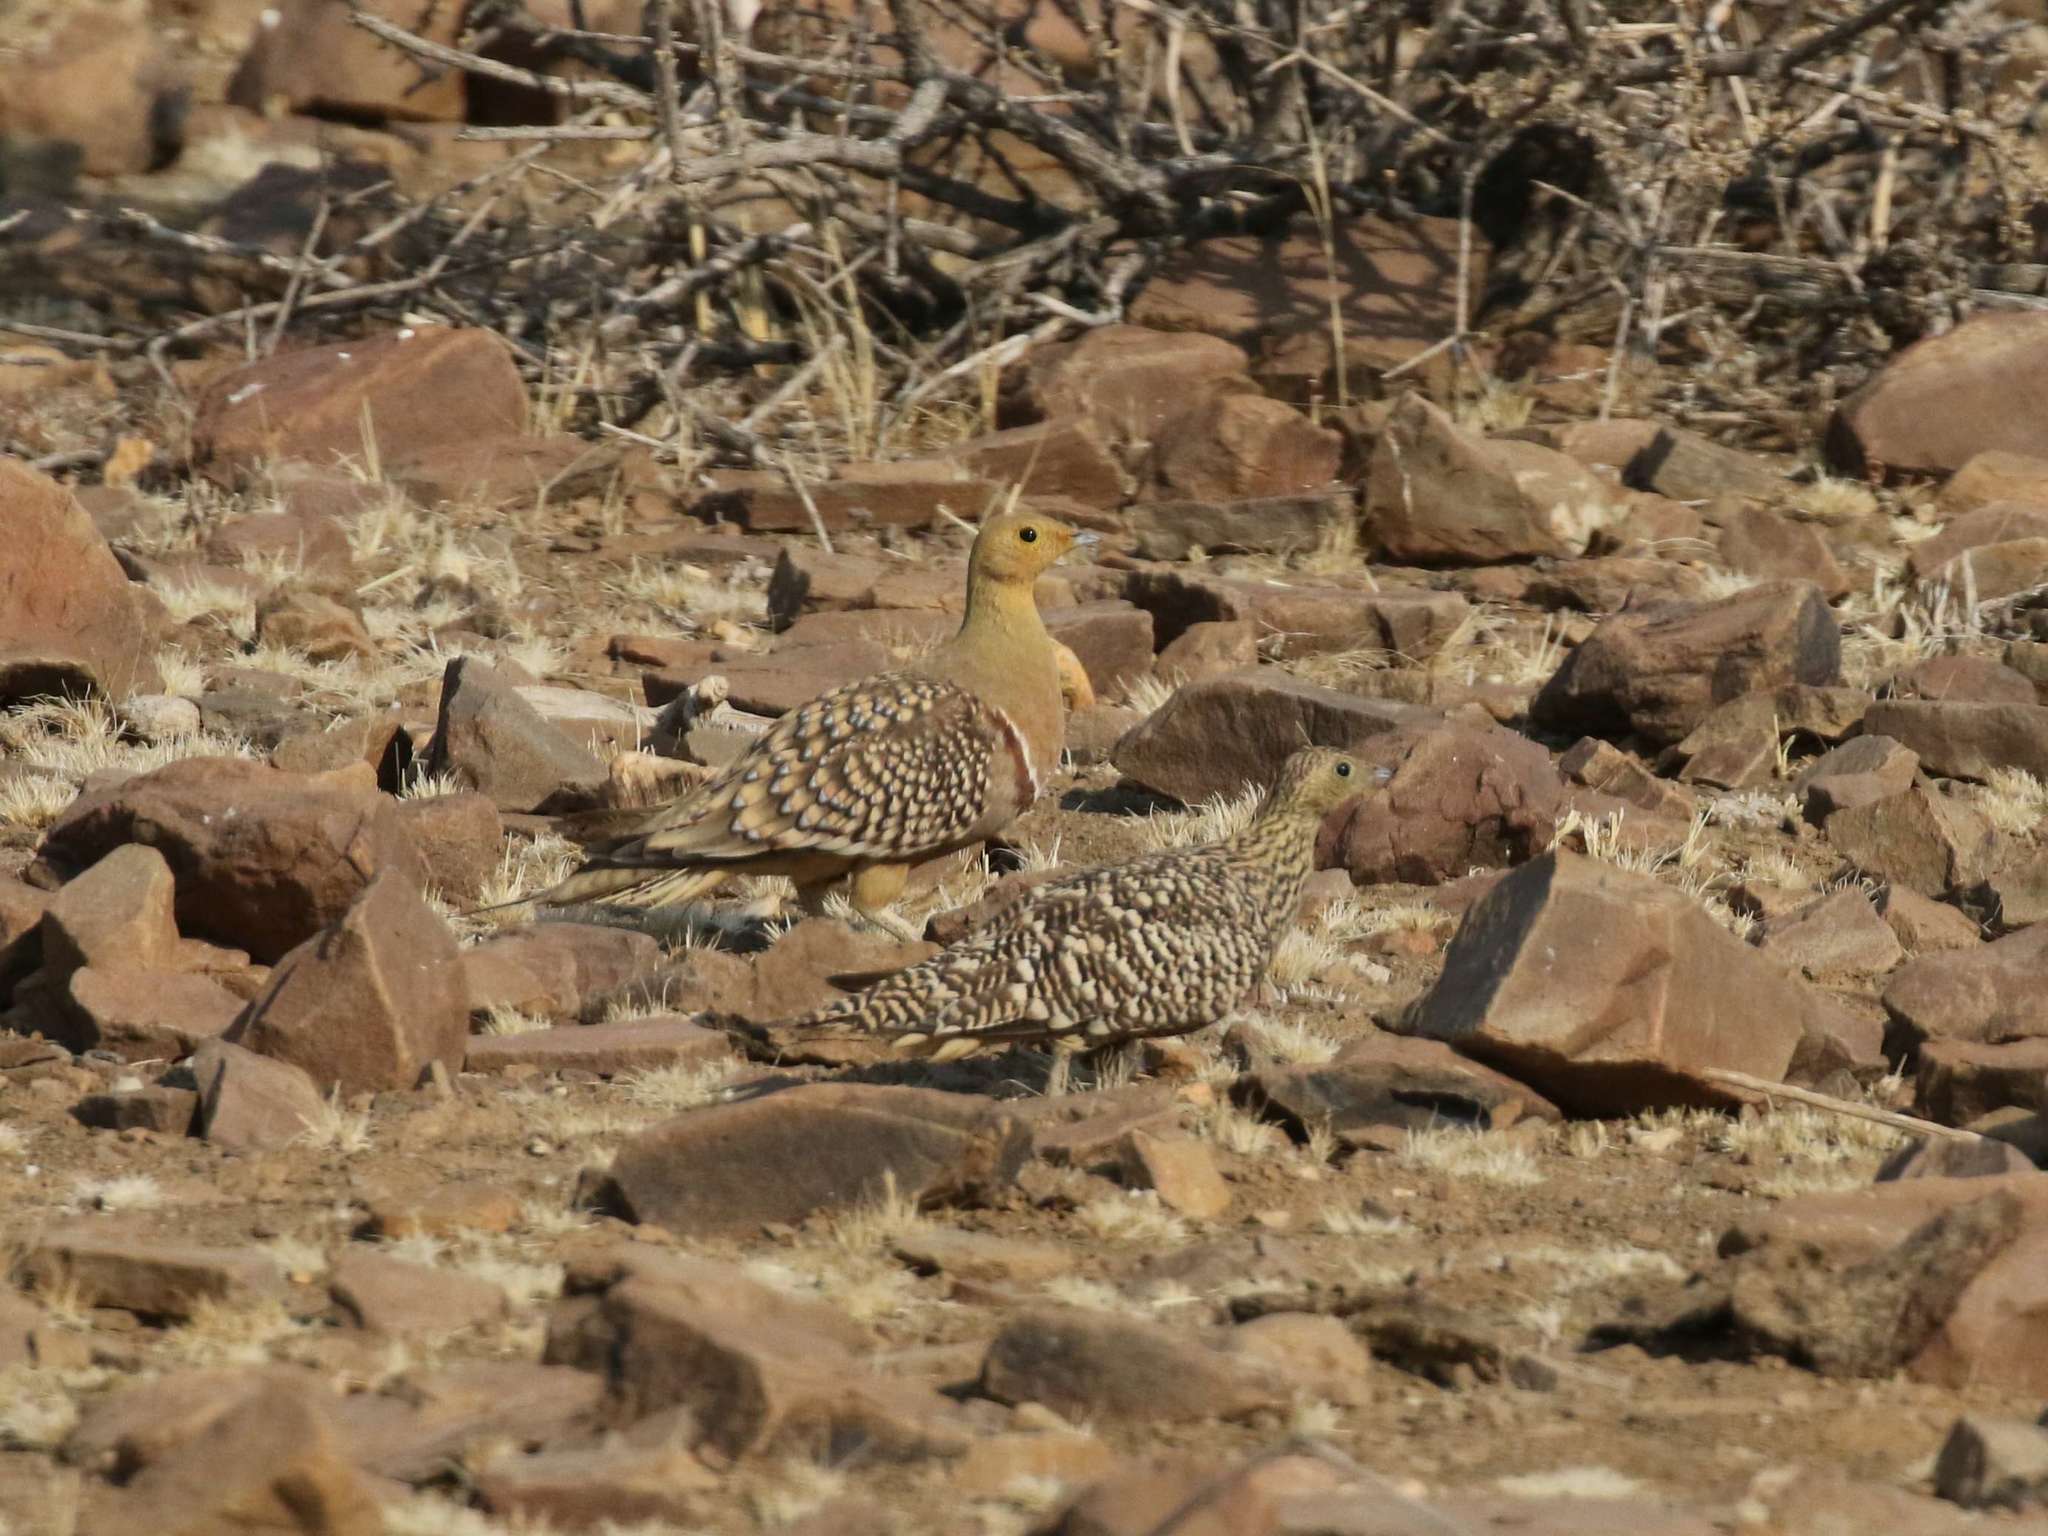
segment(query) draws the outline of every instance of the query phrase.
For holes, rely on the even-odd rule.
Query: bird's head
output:
[[[1318,816],[1377,787],[1384,779],[1351,755],[1326,747],[1307,747],[1293,753],[1282,766],[1270,795],[1270,803],[1285,812]]]
[[[1094,545],[1097,535],[1082,532],[1056,518],[1038,512],[1019,510],[1002,513],[985,520],[975,540],[969,557],[970,577],[1006,584],[1029,584],[1074,548]]]

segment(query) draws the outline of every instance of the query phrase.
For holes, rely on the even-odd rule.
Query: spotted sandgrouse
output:
[[[581,868],[532,900],[550,906],[589,902],[640,908],[673,906],[699,899],[735,875],[784,875],[793,880],[806,911],[817,911],[826,893],[847,884],[855,908],[879,921],[901,892],[911,863],[976,844],[1002,829],[1034,801],[1059,764],[1066,717],[1056,651],[1034,603],[1034,580],[1072,547],[1094,539],[1047,515],[1008,511],[985,522],[969,554],[965,615],[954,637],[908,668],[841,685],[787,714],[735,763],[623,835],[592,844]]]
[[[1086,870],[1034,888],[972,936],[941,953],[813,1014],[769,1030],[812,1039],[887,1036],[900,1053],[950,1061],[986,1047],[1041,1043],[1086,1049],[1142,1037],[1187,1033],[1225,1016],[1257,986],[1296,910],[1324,813],[1367,788],[1368,774],[1355,760],[1328,748],[1307,748],[1290,757],[1244,830],[1219,842]]]

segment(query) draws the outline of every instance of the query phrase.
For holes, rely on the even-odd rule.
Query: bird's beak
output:
[[[1070,546],[1070,550],[1091,550],[1101,542],[1101,536],[1095,531],[1081,531],[1074,534]]]

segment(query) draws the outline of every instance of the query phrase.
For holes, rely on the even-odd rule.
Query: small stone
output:
[[[283,1276],[273,1260],[250,1251],[168,1243],[129,1234],[123,1222],[111,1220],[54,1231],[37,1239],[29,1247],[21,1265],[21,1275],[34,1289],[73,1293],[81,1305],[120,1308],[149,1317],[188,1319],[194,1307],[205,1301],[240,1300],[277,1293]]]
[[[2025,1420],[1968,1415],[1958,1420],[1937,1455],[1934,1474],[1935,1491],[1941,1497],[1970,1509],[1997,1508],[2016,1510],[2048,1504],[2048,1429]]]
[[[486,796],[501,811],[523,813],[593,804],[606,778],[603,765],[591,750],[551,723],[508,682],[475,657],[458,657],[449,663],[444,676],[437,723],[427,765],[430,774],[445,775]]]
[[[1124,1181],[1131,1187],[1155,1191],[1163,1205],[1195,1220],[1213,1220],[1222,1216],[1231,1205],[1232,1191],[1219,1172],[1207,1145],[1191,1138],[1162,1136],[1135,1129],[1124,1139],[1122,1161]]]
[[[294,1143],[318,1122],[324,1108],[320,1094],[308,1073],[291,1063],[265,1057],[222,1039],[204,1043],[194,1054],[189,1065],[198,1086],[199,1104],[195,1130],[210,1143],[240,1152],[279,1150]]]
[[[1111,1421],[1125,1425],[1237,1420],[1286,1402],[1284,1378],[1253,1362],[1237,1360],[1188,1333],[1137,1318],[1073,1309],[1037,1308],[1010,1317],[989,1347],[982,1371],[979,1390],[1001,1403],[1041,1402],[1071,1420]]]
[[[507,1315],[508,1300],[502,1288],[478,1278],[409,1263],[382,1254],[350,1250],[337,1257],[328,1273],[329,1291],[339,1312],[357,1328],[388,1336],[438,1339]]]

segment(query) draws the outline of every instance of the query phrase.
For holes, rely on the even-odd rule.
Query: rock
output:
[[[1818,589],[1803,582],[1766,583],[1717,601],[1656,603],[1606,619],[1565,661],[1531,703],[1531,722],[1543,728],[1612,737],[1631,730],[1656,743],[1676,742],[1700,724],[1714,707],[1745,694],[1797,683],[1824,687],[1840,681],[1840,632]]]
[[[386,874],[375,879],[338,921],[282,958],[227,1037],[231,1042],[304,1069],[322,1091],[337,1086],[345,1093],[412,1088],[432,1062],[460,1071],[467,1043],[469,1009],[455,940],[411,885]]]
[[[243,999],[204,975],[138,969],[117,965],[81,967],[50,994],[53,1007],[45,1028],[52,1038],[76,1051],[103,1050],[131,1062],[178,1059],[228,1031],[241,1011]]]
[[[1327,230],[1336,252],[1334,267],[1321,230],[1305,215],[1274,235],[1231,235],[1194,242],[1165,261],[1129,305],[1131,323],[1167,331],[1205,333],[1248,348],[1266,340],[1340,328],[1362,374],[1410,360],[1451,333],[1457,322],[1454,297],[1459,265],[1459,231],[1455,219],[1365,215],[1339,220]],[[1475,244],[1470,261],[1471,280],[1482,285],[1487,251]],[[1368,378],[1356,379],[1362,394]]]
[[[1695,432],[1648,419],[1615,417],[1602,420],[1583,420],[1555,430],[1537,429],[1558,449],[1590,467],[1613,468],[1627,487],[1681,501],[1710,502],[1725,495],[1765,502],[1782,497],[1787,488],[1785,478],[1748,453],[1721,445]]]
[[[687,1522],[701,1509],[701,1494],[720,1486],[720,1478],[687,1450],[609,1443],[496,1458],[480,1471],[475,1482],[482,1507],[492,1514],[551,1530],[580,1531]]]
[[[427,763],[428,773],[451,777],[466,788],[485,795],[499,811],[521,813],[593,805],[605,779],[605,768],[595,754],[543,718],[515,687],[475,657],[452,659],[444,675],[436,728]]]
[[[1116,1452],[1091,1434],[1056,1432],[993,1435],[974,1442],[949,1479],[952,1487],[968,1498],[998,1499],[1013,1493],[1019,1487],[1056,1483],[1071,1487],[1085,1486],[1110,1472],[1117,1464]]]
[[[1374,738],[1405,726],[1425,727],[1441,719],[1433,710],[1368,700],[1261,670],[1228,675],[1183,687],[1118,745],[1112,760],[1123,774],[1192,805],[1216,794],[1239,794],[1247,784],[1268,784],[1286,757],[1305,743],[1355,750]]]
[[[1039,1403],[1068,1419],[1136,1425],[1239,1420],[1286,1402],[1285,1378],[1251,1361],[1233,1358],[1193,1335],[1141,1319],[1068,1308],[1032,1308],[1008,1319],[990,1345],[982,1369],[978,1390],[1002,1404]]]
[[[229,519],[213,529],[200,551],[214,565],[249,573],[259,579],[297,576],[346,581],[355,562],[348,524],[359,511],[346,516],[304,511],[253,514]],[[283,633],[290,633],[297,622],[287,617]],[[357,489],[367,493],[372,488],[358,483]],[[355,626],[361,628],[360,615],[355,615]],[[283,597],[288,611],[290,598]]]
[[[1962,1038],[1929,1037],[1920,1044],[1915,1085],[1915,1105],[1924,1116],[1945,1124],[1963,1124],[2007,1108],[2048,1112],[2048,1040],[2036,1036],[2013,1039],[2008,1043],[1990,1043]]]
[[[85,794],[51,829],[40,853],[40,867],[63,880],[125,843],[144,843],[163,855],[175,879],[178,924],[181,932],[245,950],[258,962],[269,963],[344,913],[368,883],[381,874],[418,885],[424,869],[391,799],[376,792],[367,769],[305,778],[237,759],[191,758],[128,779],[109,791]]]
[[[1888,884],[1879,888],[1874,897],[1875,908],[1896,934],[1907,953],[1917,956],[1924,952],[1976,948],[1982,939],[1976,924],[1957,909],[1931,899],[1907,887]]]
[[[1982,814],[1959,799],[1943,795],[1921,780],[1902,793],[1834,812],[1824,824],[1828,843],[1862,872],[1933,898],[1977,885],[1990,873],[2001,849],[1997,833]]]
[[[328,1287],[337,1310],[353,1326],[379,1335],[441,1340],[447,1336],[506,1316],[508,1301],[501,1287],[471,1276],[407,1262],[379,1253],[348,1249],[337,1257],[328,1272]]]
[[[745,1280],[707,1292],[701,1281],[679,1286],[628,1275],[594,1295],[571,1296],[551,1316],[545,1359],[603,1372],[609,1421],[628,1424],[669,1410],[678,1444],[725,1461],[753,1454],[799,1454],[833,1445],[853,1447],[880,1461],[964,1450],[967,1437],[953,1404],[933,1391],[883,1377],[860,1365],[847,1347],[844,1322],[814,1325],[790,1304],[773,1305]],[[732,1271],[697,1261],[706,1271]]]
[[[143,1130],[180,1139],[190,1133],[198,1108],[198,1095],[188,1089],[159,1085],[87,1095],[72,1107],[72,1115],[81,1125],[104,1130]]]
[[[1919,341],[1892,357],[1873,379],[1841,404],[1829,424],[1824,445],[1831,464],[1846,474],[1944,474],[1958,469],[1979,453],[1998,451],[2037,457],[2048,455],[2048,435],[2023,402],[2036,397],[2043,337],[2048,337],[2048,315],[2019,311],[1979,313],[1939,335]]]
[[[1873,1178],[1873,1182],[1888,1182],[1901,1179],[1995,1177],[2007,1174],[2034,1171],[2038,1165],[2019,1147],[2002,1140],[1986,1139],[1967,1141],[1931,1137],[1916,1139],[1887,1158]]]
[[[452,902],[477,899],[498,871],[503,843],[503,822],[489,798],[479,793],[463,792],[399,801],[399,822],[414,842],[425,865],[427,886]]]
[[[1427,659],[1458,633],[1470,610],[1463,599],[1452,593],[1412,591],[1361,591],[1343,587],[1277,584],[1214,578],[1176,567],[1153,566],[1133,572],[1123,585],[1125,598],[1152,613],[1158,643],[1167,644],[1196,622],[1251,621],[1262,639],[1281,642],[1288,655],[1368,649],[1391,652],[1411,662]]]
[[[1636,757],[1594,737],[1583,737],[1559,758],[1556,771],[1566,779],[1654,815],[1690,819],[1694,808],[1693,796],[1658,777]]]
[[[17,154],[36,144],[76,146],[79,170],[91,177],[133,176],[157,170],[178,156],[190,94],[174,61],[146,20],[103,11],[79,16],[48,34],[46,42],[9,62],[9,89],[0,99],[0,135]]]
[[[2033,683],[2023,674],[1987,657],[1963,655],[1941,655],[1919,662],[1901,672],[1893,681],[1892,697],[1969,703],[2034,705],[2037,701]]]
[[[186,739],[200,731],[202,726],[198,705],[190,699],[160,694],[130,694],[117,708],[117,717],[124,728],[149,744],[162,744]]]
[[[1966,900],[1972,911],[1982,913],[1987,926],[1998,931],[2008,932],[2048,920],[2048,857],[2037,855],[2031,859],[1996,871],[1966,893]]]
[[[78,1536],[83,1492],[81,1476],[77,1469],[60,1465],[48,1457],[23,1451],[0,1455],[0,1518],[11,1530],[43,1536]]]
[[[1306,1455],[1266,1455],[1220,1468],[1214,1456],[1185,1455],[1126,1469],[1080,1492],[1043,1531],[1045,1536],[1153,1536],[1179,1520],[1189,1536],[1354,1536],[1432,1536],[1462,1527],[1430,1516],[1412,1528],[1383,1523],[1400,1518],[1399,1510],[1422,1507],[1404,1497],[1397,1502],[1378,1492],[1369,1495],[1368,1523],[1321,1521],[1312,1499],[1340,1487],[1345,1478],[1331,1463]],[[1305,1505],[1304,1523],[1293,1523],[1285,1511]],[[1354,1495],[1346,1500],[1353,1510],[1360,1501]],[[1190,1509],[1196,1513],[1192,1521],[1182,1518]],[[1641,1536],[1642,1526],[1626,1528]],[[1704,1531],[1681,1536],[1710,1536]],[[1673,1536],[1659,1528],[1656,1536]]]
[[[378,650],[358,612],[329,597],[306,591],[280,592],[257,606],[256,629],[258,641],[298,651],[315,661],[336,662],[351,658],[376,658]]]
[[[1793,914],[1764,924],[1756,946],[1772,959],[1811,978],[1876,975],[1890,970],[1904,958],[1904,950],[1892,929],[1877,912],[1867,894],[1853,886],[1826,896]]]
[[[1880,1184],[1845,1193],[1800,1196],[1743,1215],[1721,1239],[1720,1251],[1746,1266],[1757,1258],[1812,1277],[1817,1324],[1836,1319],[1845,1341],[1867,1333],[1879,1357],[1899,1358],[1910,1378],[1948,1388],[2041,1395],[2048,1385],[2048,1181],[2031,1172],[1999,1178],[1921,1179]],[[1931,1271],[1944,1272],[1942,1286],[1924,1289],[1910,1313],[1903,1311],[1896,1281]],[[1953,1216],[1945,1232],[1936,1221]],[[1756,1284],[1766,1299],[1774,1288]]]
[[[524,431],[527,413],[526,390],[505,344],[487,330],[406,326],[362,339],[280,353],[212,376],[200,390],[193,430],[194,458],[214,479],[238,482],[267,461],[286,457],[322,466],[363,454],[366,416],[381,458],[394,462],[437,445]],[[333,24],[363,37],[338,14]]]
[[[955,1280],[991,1286],[1033,1285],[1068,1272],[1075,1267],[1075,1255],[1059,1244],[1031,1242],[933,1225],[916,1227],[894,1240],[891,1254],[917,1272],[943,1274]]]
[[[1956,1421],[1935,1459],[1934,1486],[1938,1496],[1969,1509],[1998,1508],[2017,1510],[2048,1503],[2048,1429],[2026,1420],[1967,1414]]]
[[[644,706],[634,705],[588,689],[522,684],[514,689],[521,699],[533,706],[542,719],[572,740],[603,757],[634,750],[652,734],[658,712]]]
[[[1176,333],[1129,325],[1111,325],[1084,332],[1077,340],[1033,349],[1013,376],[1008,407],[1020,420],[1004,419],[1004,425],[1069,416],[1091,418],[1114,444],[1154,443],[1167,420],[1212,394],[1252,392],[1254,387],[1248,375],[1249,357],[1238,347],[1215,337],[1194,333]]]
[[[379,1536],[385,1524],[370,1482],[348,1459],[333,1425],[310,1388],[275,1384],[254,1392],[189,1441],[142,1468],[123,1484],[117,1499],[102,1511],[110,1529],[147,1529],[168,1536],[210,1536],[229,1531],[290,1531],[312,1536]]]
[[[1338,477],[1343,441],[1337,433],[1316,425],[1289,405],[1252,393],[1214,394],[1168,419],[1157,432],[1151,459],[1151,475],[1161,495],[1211,501],[1296,494],[1327,485]]]
[[[513,435],[468,441],[447,441],[384,464],[384,479],[420,507],[462,506],[531,513],[547,505],[563,506],[585,497],[603,497],[617,488],[629,495],[645,478],[645,470],[615,444],[588,441],[570,432],[534,437]]]
[[[608,1077],[630,1072],[731,1060],[733,1049],[724,1033],[706,1028],[679,1014],[610,1024],[559,1027],[512,1035],[482,1035],[469,1040],[464,1070],[471,1072],[497,1071],[513,1065],[529,1065],[545,1071],[586,1072]]]
[[[869,527],[935,528],[944,525],[946,514],[974,520],[1008,492],[1001,482],[972,475],[964,464],[925,460],[841,466],[840,476],[853,472],[858,477],[806,482],[801,493],[782,472],[761,470],[711,471],[711,488],[688,503],[692,516],[747,529],[751,533],[785,532],[809,535],[819,521],[830,531]]]
[[[198,1089],[197,1133],[218,1147],[237,1152],[274,1151],[289,1146],[320,1120],[323,1106],[319,1091],[306,1071],[287,1062],[271,1059],[221,1039],[203,1043],[193,1054],[190,1067]]]
[[[1138,556],[1150,560],[1184,560],[1196,549],[1210,553],[1263,553],[1293,555],[1311,552],[1322,539],[1357,522],[1353,493],[1345,487],[1319,492],[1228,500],[1156,500],[1135,505],[1124,513],[1125,524],[1136,537]]]
[[[174,883],[169,865],[157,850],[142,844],[128,844],[114,849],[60,889],[42,917],[41,936],[44,972],[52,983],[60,983],[81,967],[96,966],[151,970],[181,969],[180,940],[174,917]]]
[[[1498,561],[1584,555],[1594,534],[1622,515],[1614,489],[1567,456],[1534,443],[1486,439],[1455,424],[1448,415],[1415,393],[1398,404],[1374,448],[1364,488],[1365,530],[1372,545],[1390,562],[1410,564],[1490,564]]]
[[[694,1234],[745,1231],[768,1221],[797,1222],[819,1212],[842,1210],[880,1196],[885,1172],[893,1175],[897,1197],[926,1203],[985,1195],[1011,1184],[1031,1145],[1023,1124],[985,1103],[931,1090],[832,1083],[794,1087],[743,1102],[701,1108],[642,1133],[622,1146],[602,1185],[602,1198],[621,1207],[629,1219]]]
[[[269,1256],[246,1249],[225,1249],[162,1242],[131,1234],[123,1222],[111,1220],[47,1232],[30,1243],[20,1265],[20,1277],[38,1291],[71,1291],[78,1305],[119,1308],[152,1318],[187,1319],[202,1302],[238,1301],[275,1294],[283,1276]]]
[[[1222,1216],[1231,1204],[1232,1191],[1217,1169],[1207,1144],[1190,1138],[1162,1136],[1135,1129],[1123,1140],[1122,1179],[1128,1187],[1154,1191],[1163,1206],[1196,1220],[1213,1220]]]
[[[1131,683],[1153,671],[1154,623],[1151,614],[1124,601],[1108,600],[1048,611],[1041,616],[1052,639],[1068,647],[1082,664],[1094,692],[1103,699],[1121,698]]]
[[[1300,1138],[1322,1129],[1349,1147],[1384,1147],[1407,1131],[1459,1125],[1480,1129],[1504,1129],[1527,1118],[1551,1123],[1561,1118],[1558,1110],[1529,1087],[1461,1055],[1439,1041],[1399,1036],[1375,1030],[1348,1044],[1329,1064],[1270,1067],[1252,1073],[1239,1092],[1265,1116],[1279,1120]]]
[[[1895,698],[1873,702],[1864,720],[1867,732],[1894,738],[1917,755],[1924,770],[1940,777],[1983,780],[2000,768],[2016,768],[2040,776],[2048,775],[2048,707],[2029,703],[1984,703]]]
[[[1836,812],[1875,804],[1906,792],[1914,783],[1919,767],[1918,755],[1890,736],[1860,735],[1822,754],[1795,777],[1793,788],[1801,795],[1806,820],[1824,825]]]
[[[0,550],[0,705],[45,695],[93,693],[114,700],[162,686],[153,661],[161,608],[131,583],[84,511],[66,488],[15,458],[0,456],[0,522],[10,535]]]
[[[1947,599],[1967,608],[2028,593],[2048,582],[2048,537],[2032,537],[1980,545],[1970,549],[1937,570],[1921,584],[1920,592],[1925,600],[1935,604]]]
[[[346,1439],[350,1458],[371,1475],[422,1484],[443,1477],[450,1466],[484,1461],[507,1445],[538,1445],[587,1431],[604,1390],[600,1379],[585,1371],[509,1360],[465,1362],[437,1370],[409,1372],[384,1393],[364,1392],[340,1399],[332,1411]]]
[[[391,46],[350,22],[345,9],[323,0],[287,0],[274,22],[259,26],[226,89],[229,103],[262,113],[281,103],[285,111],[365,122],[461,122],[467,112],[467,75],[459,70],[439,68]],[[461,17],[429,0],[375,0],[367,9],[380,18],[445,47],[459,42]]]
[[[368,1216],[361,1235],[392,1240],[417,1235],[436,1237],[460,1236],[475,1233],[504,1234],[520,1221],[523,1207],[517,1192],[507,1186],[490,1183],[466,1183],[433,1187],[415,1198],[400,1196],[373,1198],[368,1203]]]
[[[1154,675],[1177,687],[1255,668],[1259,660],[1257,647],[1258,627],[1251,620],[1209,621],[1191,623],[1154,658]]]
[[[1446,951],[1443,975],[1417,1005],[1406,1032],[1437,1039],[1534,1087],[1570,1113],[1635,1113],[1657,1105],[1725,1103],[1727,1092],[1701,1073],[1723,1067],[1772,1080],[1782,1079],[1814,1014],[1814,1001],[1798,982],[1722,929],[1689,897],[1652,879],[1554,850],[1513,871],[1468,912]]]
[[[660,945],[651,935],[630,929],[597,924],[549,921],[524,926],[461,952],[472,1009],[479,1012],[502,1006],[541,1016],[573,1019],[583,1014],[587,1004],[657,970],[663,960]]]
[[[1794,521],[1762,506],[1739,506],[1725,516],[1718,551],[1721,563],[1730,570],[1765,580],[1811,580],[1830,600],[1844,596],[1850,588],[1849,581],[1825,541],[1810,524]]]
[[[1945,516],[1957,519],[1986,505],[2002,502],[2032,503],[2048,507],[2048,459],[1990,449],[1971,456],[1940,488],[1936,505]]]
[[[1122,504],[1125,492],[1125,477],[1110,448],[1108,436],[1096,422],[1082,417],[1064,417],[971,438],[944,450],[939,459],[962,466],[971,476],[1013,487],[1022,495],[1033,497],[1065,497],[1088,508],[1110,509]]]
[[[1317,866],[1346,869],[1356,884],[1431,884],[1464,876],[1479,867],[1504,867],[1523,862],[1552,841],[1565,790],[1547,752],[1528,738],[1503,730],[1442,723],[1431,727],[1403,727],[1367,741],[1356,752],[1372,784],[1385,786],[1327,820],[1318,841]]]

